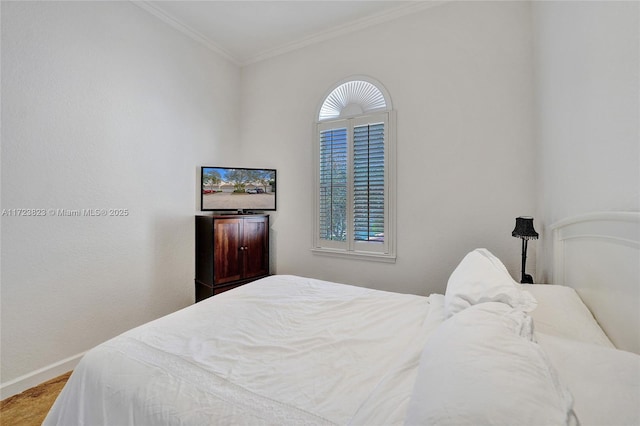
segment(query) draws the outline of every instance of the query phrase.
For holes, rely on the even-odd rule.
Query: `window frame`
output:
[[[314,127],[314,219],[312,252],[316,254],[345,258],[351,258],[392,263],[396,262],[396,182],[396,173],[395,156],[396,152],[395,129],[396,116],[395,111],[382,109],[346,117],[317,121]],[[353,178],[354,164],[353,157],[354,153],[353,134],[354,127],[384,122],[385,171],[384,196],[384,243],[376,242],[356,241],[354,237],[354,183]],[[321,132],[327,130],[347,127],[347,236],[346,241],[336,241],[320,239],[320,154]]]

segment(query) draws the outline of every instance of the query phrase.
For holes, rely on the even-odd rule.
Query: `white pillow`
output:
[[[612,348],[615,348],[595,319],[578,294],[573,288],[560,285],[535,284],[526,286],[528,290],[536,299],[539,305],[530,314],[534,321],[536,333],[543,333],[588,343],[598,344]]]
[[[441,324],[428,339],[422,353],[416,380],[405,420],[405,425],[574,425],[578,423],[572,409],[572,397],[566,388],[559,383],[557,375],[541,348],[535,343],[519,335],[520,324],[527,315],[502,303],[483,303],[464,310]]]
[[[526,312],[530,312],[536,307],[537,303],[534,297],[522,288],[521,284],[515,282],[501,261],[486,249],[476,249],[466,255],[450,276],[445,293],[445,311],[447,318],[475,304],[489,302],[502,302]]]
[[[536,334],[540,346],[545,352],[561,378],[571,391],[575,399],[574,408],[582,426],[594,425],[640,425],[640,355],[608,347],[575,341],[541,333]]]

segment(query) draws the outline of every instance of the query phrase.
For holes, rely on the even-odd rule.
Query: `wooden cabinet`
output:
[[[196,250],[196,268],[195,284],[196,302],[227,290],[269,275],[269,215],[223,215],[221,216],[196,216],[195,242]]]

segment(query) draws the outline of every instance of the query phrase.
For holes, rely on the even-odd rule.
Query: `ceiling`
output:
[[[134,3],[238,65],[246,65],[318,42],[412,13],[416,11],[443,3],[439,0],[415,0],[411,1],[397,0],[273,0],[251,1],[239,0],[161,1],[134,1]]]

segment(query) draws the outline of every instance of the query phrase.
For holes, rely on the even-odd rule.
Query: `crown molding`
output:
[[[220,55],[231,62],[235,65],[239,66],[241,65],[240,61],[223,48],[219,46],[211,40],[199,32],[148,1],[144,0],[130,0],[130,2],[156,17],[189,37],[195,41],[199,42],[212,51]]]
[[[455,0],[417,0],[409,4],[401,6],[337,26],[304,38],[263,52],[247,60],[241,62],[240,65],[244,66],[252,64],[287,53],[318,43],[345,35],[353,33],[369,27],[394,20],[401,17],[439,6]]]
[[[397,19],[401,17],[446,4],[455,0],[417,0],[405,5],[401,6],[337,26],[328,29],[307,37],[267,50],[245,60],[239,59],[193,28],[146,0],[129,0],[130,2],[156,17],[214,52],[220,55],[235,65],[240,67],[253,64],[318,43],[345,35],[353,33],[372,26]]]

